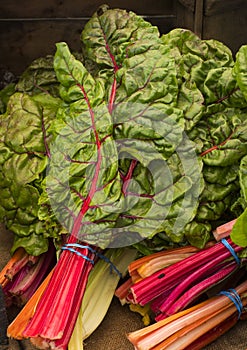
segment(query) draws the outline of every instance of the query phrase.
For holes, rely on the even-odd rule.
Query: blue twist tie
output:
[[[77,248],[87,249],[98,256],[101,259],[110,264],[110,269],[112,273],[112,269],[113,270],[118,274],[120,278],[122,278],[122,274],[121,273],[117,268],[111,261],[111,260],[91,247],[86,245],[82,245],[77,243],[67,243],[69,244],[65,244],[61,249],[63,250],[67,250],[76,254],[86,260],[90,262],[94,265],[94,261],[78,251],[74,249],[74,247]]]
[[[71,246],[75,246],[79,247],[77,245],[67,244],[68,245],[64,245],[61,249],[63,250],[67,250],[78,255],[79,256],[88,261],[93,265],[94,265],[94,261],[88,257],[76,250],[71,247]],[[89,248],[91,247],[83,246],[79,246],[82,248]]]
[[[64,247],[72,247],[72,248],[74,247],[83,249],[87,249],[93,253],[96,254],[96,250],[91,247],[87,245],[82,245],[78,243],[69,243],[64,245],[66,246]]]
[[[112,269],[113,270],[117,273],[120,278],[122,278],[122,274],[121,273],[117,268],[112,262],[111,260],[102,254],[98,253],[97,252],[97,256],[106,262],[110,264],[110,269],[112,273]]]
[[[233,248],[225,238],[224,237],[221,241],[221,242],[230,252],[234,258],[237,264],[240,265],[241,263],[241,261]]]
[[[241,299],[239,295],[235,289],[230,289],[227,291],[222,291],[218,294],[227,296],[232,302],[233,302],[237,309],[238,313],[238,319],[239,319],[242,313],[243,309],[243,305]]]

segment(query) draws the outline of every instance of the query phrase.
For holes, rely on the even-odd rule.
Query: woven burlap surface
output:
[[[96,331],[89,338],[85,340],[84,350],[133,350],[134,348],[131,343],[127,339],[126,334],[143,327],[141,319],[138,314],[131,312],[127,306],[121,306],[118,300],[114,298],[108,312],[103,321]],[[247,350],[247,321],[239,321],[237,325],[216,341],[204,348],[206,350]],[[0,270],[10,257],[9,250],[12,243],[12,235],[1,226],[0,227]],[[35,349],[28,340],[19,342],[11,339],[8,346],[0,346],[0,350],[19,350],[23,349],[28,350],[33,350]],[[18,311],[15,307],[8,310],[9,320],[13,319]]]

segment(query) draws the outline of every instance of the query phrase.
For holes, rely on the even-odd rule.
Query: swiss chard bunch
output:
[[[90,202],[78,224],[80,238],[100,247],[130,245],[167,229],[171,230],[176,222],[178,237],[174,233],[174,240],[181,241],[181,229],[195,214],[198,196],[202,189],[201,172],[202,162],[196,155],[193,144],[184,133],[184,124],[182,111],[175,107],[178,93],[175,62],[166,46],[162,43],[157,29],[136,15],[123,11],[109,10],[100,16],[95,15],[86,26],[82,34],[84,53],[98,67],[97,74],[91,75],[83,64],[74,58],[65,43],[58,44],[55,59],[55,70],[62,86],[60,90],[64,103],[60,109],[53,127],[58,136],[52,148],[50,170],[45,180],[44,203],[50,200],[59,220],[65,224],[73,223],[73,214],[86,202],[90,192]],[[120,32],[123,38],[119,41]]]
[[[22,245],[30,253],[37,255],[47,250],[49,236],[57,239],[63,234],[73,233],[76,237],[103,248],[112,246],[134,245],[145,254],[172,245],[190,243],[202,248],[209,239],[213,228],[244,210],[240,205],[239,164],[247,151],[246,136],[247,124],[245,116],[246,104],[242,74],[244,64],[239,55],[235,62],[229,49],[215,40],[201,40],[188,30],[177,29],[161,36],[156,28],[131,11],[104,9],[100,12],[95,13],[82,31],[81,35],[83,56],[71,53],[66,43],[58,43],[55,58],[49,57],[35,61],[22,76],[16,86],[16,91],[10,98],[6,112],[0,117],[0,155],[1,197],[0,218],[15,235],[13,250]]]
[[[161,37],[157,28],[132,12],[103,8],[90,19],[81,34],[83,56],[72,54],[66,42],[58,43],[52,67],[50,59],[36,61],[22,77],[8,103],[5,113],[0,116],[0,164],[1,194],[0,218],[15,235],[13,251],[22,245],[31,255],[39,255],[47,250],[50,237],[57,242],[64,233],[67,239],[47,286],[38,296],[39,303],[23,335],[31,338],[34,344],[54,348],[67,349],[86,288],[88,277],[102,249],[134,245],[145,254],[153,250],[190,243],[200,248],[209,240],[212,229],[220,221],[226,221],[237,212],[243,211],[239,167],[247,152],[246,100],[241,76],[240,60],[234,61],[228,48],[215,41],[202,41],[188,31],[178,29]],[[56,324],[50,327],[55,318]]]
[[[169,228],[178,217],[182,225],[194,216],[197,195],[201,190],[201,161],[195,157],[193,144],[183,134],[184,126],[182,110],[176,107],[178,88],[175,63],[166,46],[162,43],[158,30],[140,17],[122,10],[109,10],[99,16],[94,15],[83,31],[82,36],[86,66],[72,55],[65,43],[58,44],[54,64],[55,77],[48,61],[37,61],[23,76],[16,88],[25,90],[12,95],[5,113],[1,117],[1,151],[2,197],[7,199],[2,202],[1,218],[16,235],[13,250],[22,245],[31,253],[39,254],[47,249],[48,237],[70,232],[76,225],[76,236],[103,247],[118,245],[130,245],[164,230],[163,220]],[[195,163],[191,168],[191,156],[184,172],[182,163],[190,153]],[[32,73],[32,79],[26,79],[28,71]]]

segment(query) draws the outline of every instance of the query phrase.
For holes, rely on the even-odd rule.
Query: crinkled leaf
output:
[[[18,237],[14,245],[15,249],[18,245],[24,246],[30,254],[39,254],[47,250],[47,238],[42,239],[41,235],[45,237],[46,231],[52,234],[46,226],[47,224],[39,221],[38,216],[39,205],[38,204],[41,188],[40,183],[45,175],[45,171],[47,164],[47,156],[48,146],[53,136],[49,130],[50,124],[54,118],[60,101],[46,94],[38,95],[34,97],[21,93],[15,93],[10,99],[6,113],[0,117],[0,171],[1,185],[0,192],[1,198],[0,211],[1,221],[6,223],[8,228],[14,232]],[[39,235],[41,240],[44,244],[40,244],[36,247],[26,246],[27,239],[32,240],[32,235]]]
[[[184,229],[184,234],[187,241],[192,245],[200,248],[204,248],[206,243],[210,240],[211,236],[212,227],[207,221],[203,222],[199,222],[195,220],[193,220],[193,221],[187,224]]]
[[[29,234],[25,236],[21,236],[22,230],[21,231],[22,228],[19,224],[14,231],[16,233],[14,237],[14,241],[11,250],[12,254],[17,248],[21,247],[20,246],[25,248],[26,252],[32,255],[37,256],[48,250],[49,244],[49,240],[44,236],[40,233],[41,234],[36,234],[35,230],[30,230],[30,234]],[[43,227],[44,231],[45,227]]]
[[[237,197],[239,188],[238,183],[233,183],[222,189],[222,186],[218,186],[215,184],[205,184],[205,188],[200,198],[200,202],[196,216],[196,219],[201,222],[206,221],[212,221],[212,224],[217,220],[226,215],[227,212],[233,203],[236,199],[235,194]],[[215,192],[219,190],[219,193]]]
[[[205,101],[206,105],[215,104],[220,104],[227,107],[246,108],[247,104],[243,94],[241,91],[233,74],[233,67],[219,67],[221,68],[211,69],[209,72],[205,80],[204,85],[204,91]]]
[[[236,60],[234,68],[234,72],[236,76],[236,79],[241,90],[245,98],[246,101],[247,99],[247,52],[247,45],[243,45],[239,50],[236,55]]]
[[[234,181],[238,180],[238,173],[239,167],[238,163],[231,165],[231,167],[222,167],[210,166],[204,165],[203,170],[203,175],[206,182],[208,183],[221,185],[222,187],[226,186]]]
[[[161,230],[161,225],[167,218],[180,216],[180,228],[194,216],[195,212],[196,201],[191,200],[191,192],[197,198],[201,190],[200,165],[196,166],[197,157],[192,157],[195,165],[194,179],[191,171],[184,170],[175,178],[171,175],[166,163],[178,151],[178,147],[183,140],[184,120],[181,109],[176,108],[178,91],[177,71],[174,59],[168,47],[162,43],[157,28],[152,27],[139,17],[132,13],[110,10],[100,16],[96,14],[86,27],[82,34],[84,49],[91,59],[102,65],[102,71],[98,74],[103,78],[105,71],[107,65],[115,77],[108,80],[109,109],[112,113],[114,125],[114,137],[117,143],[119,154],[122,160],[119,165],[123,181],[123,190],[127,188],[124,200],[127,210],[123,210],[117,222],[117,227],[114,233],[119,242],[121,234],[126,240],[127,232],[138,239],[152,236]],[[146,176],[150,183],[148,188],[142,180]],[[134,161],[138,162],[134,170],[130,171],[132,165]],[[186,206],[185,214],[181,215],[182,205]],[[122,40],[115,42],[120,32]],[[185,167],[185,158],[179,161]],[[186,156],[191,161],[191,154],[187,152]],[[188,148],[194,149],[192,144]],[[199,109],[196,113],[200,114]]]
[[[121,195],[120,180],[118,170],[118,160],[116,147],[112,137],[113,127],[110,115],[104,100],[104,87],[101,80],[94,79],[81,62],[75,59],[65,43],[59,43],[57,47],[54,64],[56,73],[61,85],[61,95],[68,104],[61,108],[59,112],[60,117],[57,124],[54,124],[54,128],[57,132],[57,136],[51,148],[51,156],[48,174],[45,183],[46,188],[52,208],[55,212],[58,220],[73,234],[83,240],[86,233],[92,236],[89,240],[97,244],[97,236],[93,236],[93,233],[102,231],[106,227],[113,226],[118,215],[111,208]],[[107,234],[104,242],[107,246]]]
[[[24,71],[20,77],[16,86],[16,90],[20,92],[27,92],[32,95],[43,92],[48,92],[54,96],[58,96],[58,88],[59,86],[53,66],[53,55],[47,55],[49,56],[39,58],[33,61],[28,68]]]
[[[244,110],[232,108],[226,108],[219,112],[211,113],[213,110],[208,108],[203,119],[198,123],[196,131],[197,137],[193,140],[198,144],[202,144],[201,155],[204,163],[211,166],[229,166],[235,163],[243,157],[247,152],[247,123],[246,114]]]
[[[203,84],[206,76],[211,69],[226,66],[233,66],[233,61],[232,54],[229,48],[222,43],[216,40],[202,40],[192,32],[186,29],[177,28],[162,36],[162,41],[172,49],[178,65],[178,69],[181,80],[183,76],[187,80],[192,79],[200,90],[203,93]]]
[[[195,83],[189,80],[181,84],[179,91],[178,99],[177,104],[177,108],[181,109],[184,113],[185,125],[185,130],[188,131],[195,127],[195,126],[200,120],[203,114],[205,108],[204,103],[204,98],[202,94],[198,88],[197,88]]]
[[[247,145],[246,140],[247,132],[246,115],[244,111],[239,108],[228,108],[222,105],[219,106],[213,105],[207,108],[201,120],[197,125],[197,128],[193,129],[190,135],[197,144],[198,151],[205,165],[203,169],[203,174],[205,181],[205,187],[200,197],[200,203],[196,216],[196,220],[200,222],[208,221],[215,225],[216,220],[228,216],[229,221],[237,208],[235,203],[235,209],[233,206],[239,196],[239,184],[238,175],[239,163],[241,159],[247,152]]]
[[[109,9],[103,13],[96,12],[85,26],[82,32],[81,37],[84,47],[85,55],[90,59],[98,64],[102,68],[114,70],[121,65],[126,56],[127,51],[129,57],[135,55],[147,52],[158,39],[159,37],[159,33],[158,29],[142,18],[134,13],[119,9]],[[139,44],[139,39],[142,43]]]
[[[7,105],[10,97],[15,93],[15,84],[13,83],[11,83],[9,84],[1,90],[0,91],[0,113],[2,114],[6,112]]]

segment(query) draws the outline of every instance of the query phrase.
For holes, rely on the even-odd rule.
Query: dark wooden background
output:
[[[85,23],[103,2],[99,0],[21,0],[0,0],[0,68],[6,69],[18,75],[36,58],[49,54],[53,54],[55,50],[55,42],[66,41],[72,50],[80,50],[80,34]],[[222,41],[236,52],[241,45],[247,43],[247,0],[241,0],[128,0],[124,1],[118,0],[110,0],[106,3],[112,8],[123,8],[144,16],[153,24],[158,26],[161,33],[165,33],[176,27],[181,27],[190,29],[203,38],[207,39],[212,38]]]

